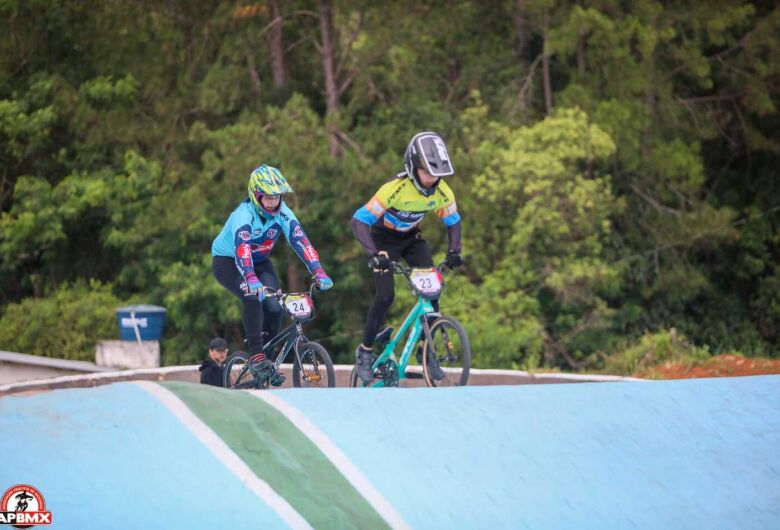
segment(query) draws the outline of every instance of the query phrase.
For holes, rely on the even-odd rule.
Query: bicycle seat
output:
[[[375,337],[375,343],[382,345],[388,343],[394,330],[393,326],[388,326],[378,333]]]

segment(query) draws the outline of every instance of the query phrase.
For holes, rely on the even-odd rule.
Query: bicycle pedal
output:
[[[388,343],[394,330],[393,326],[388,326],[380,332],[375,336],[375,344],[383,347],[384,345]]]

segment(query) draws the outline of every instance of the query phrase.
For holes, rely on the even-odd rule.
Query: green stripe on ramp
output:
[[[173,392],[239,456],[243,459],[256,475],[267,483],[304,517],[315,528],[388,528],[387,523],[355,489],[321,451],[285,417],[271,406],[245,392],[218,388],[212,386],[178,382],[162,382],[163,386]],[[251,517],[251,506],[247,506],[247,517]]]

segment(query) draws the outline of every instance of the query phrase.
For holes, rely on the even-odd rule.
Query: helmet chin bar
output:
[[[274,209],[269,209],[262,205],[262,203],[261,202],[261,207],[264,212],[269,214],[271,215],[275,215],[280,211],[281,201],[280,204]]]
[[[272,216],[277,214],[280,210],[282,202],[282,195],[266,195],[256,191],[255,197],[257,204],[260,208],[260,210]],[[272,197],[279,197],[280,199],[276,207],[272,209],[267,208],[263,203],[262,199],[267,196]]]
[[[417,190],[422,194],[427,197],[433,194],[436,190],[438,185],[441,180],[441,177],[438,177],[432,186],[428,188],[422,185],[422,184],[417,173],[416,167],[413,171],[413,175],[410,177]]]

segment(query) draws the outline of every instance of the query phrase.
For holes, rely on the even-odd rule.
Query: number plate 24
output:
[[[313,313],[313,302],[309,296],[305,294],[292,294],[284,296],[284,305],[288,313],[295,318],[300,319],[310,318]]]

